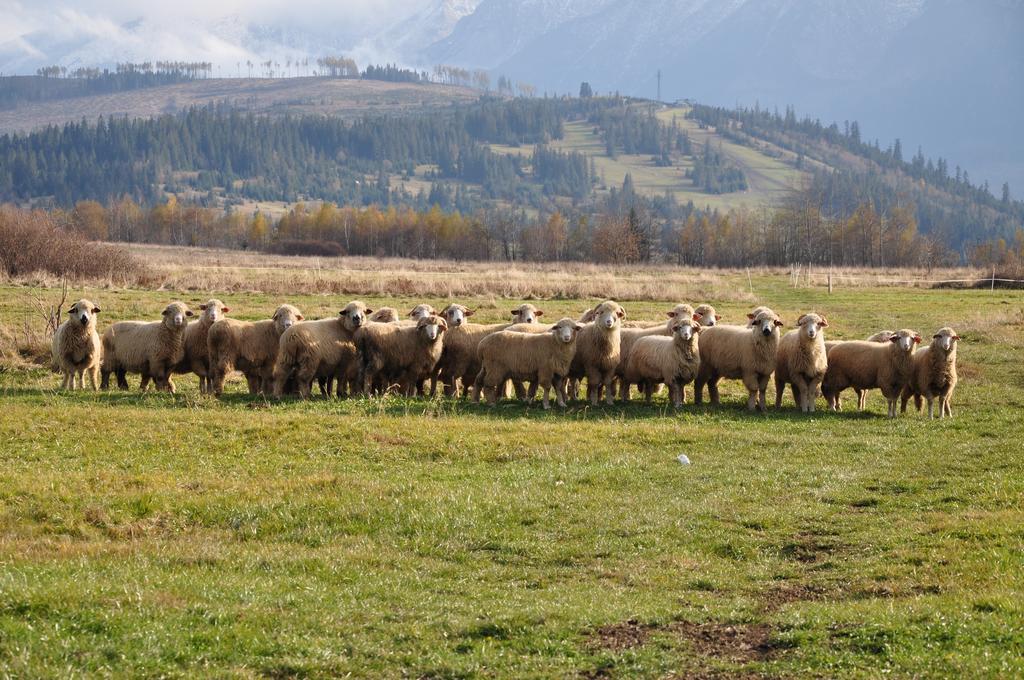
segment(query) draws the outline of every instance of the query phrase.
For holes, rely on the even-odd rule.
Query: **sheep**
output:
[[[254,322],[249,322],[232,319],[223,319],[214,323],[208,333],[207,340],[210,359],[212,380],[212,393],[221,396],[226,375],[235,368],[245,374],[250,394],[270,393],[272,385],[272,372],[277,356],[280,336],[289,328],[304,319],[299,309],[289,304],[284,304],[277,308],[271,319]]]
[[[625,311],[618,303],[608,300],[597,306],[595,321],[584,325],[577,340],[577,346],[570,369],[569,377],[578,380],[586,376],[588,399],[592,405],[597,405],[601,388],[605,389],[605,398],[608,405],[613,405],[613,394],[612,385],[620,358],[620,343],[621,321],[625,316]]]
[[[796,323],[797,329],[787,333],[780,339],[776,355],[775,377],[776,395],[775,409],[781,408],[782,398],[787,382],[792,385],[794,400],[803,413],[814,413],[816,398],[827,368],[827,353],[822,329],[828,326],[827,318],[814,313],[809,313],[801,316]]]
[[[779,328],[784,324],[770,308],[759,308],[747,315],[750,322],[748,326],[716,325],[703,331],[700,343],[700,364],[695,384],[695,403],[701,404],[703,387],[707,385],[712,405],[719,405],[718,381],[722,378],[741,379],[748,391],[748,410],[766,411],[765,397],[768,381],[775,369],[775,358],[780,335]]]
[[[477,353],[479,342],[489,334],[514,327],[527,326],[527,330],[540,327],[535,320],[544,313],[528,302],[511,309],[512,323],[488,324],[475,324],[466,320],[475,313],[463,305],[451,304],[440,313],[448,325],[448,331],[444,337],[444,348],[431,381],[431,397],[435,394],[438,381],[442,384],[445,396],[457,395],[461,386],[463,396],[468,396],[469,389],[479,371],[480,365]]]
[[[379,308],[368,317],[368,322],[387,323],[394,323],[399,321],[399,312],[393,307],[384,306]]]
[[[125,376],[127,372],[140,373],[142,377],[140,387],[145,392],[151,379],[155,382],[156,388],[175,393],[175,387],[171,379],[171,373],[184,357],[184,336],[189,317],[194,313],[182,302],[172,302],[162,311],[162,320],[157,322],[125,321],[112,324],[102,336],[101,388],[109,390],[109,377],[112,372],[116,375],[118,387],[122,389],[129,388]]]
[[[889,341],[892,336],[896,334],[896,331],[888,330],[882,330],[868,337],[866,340],[872,342],[884,343]]]
[[[895,331],[889,330],[882,330],[868,337],[866,340],[871,342],[884,343],[888,342],[891,337],[895,334]],[[858,410],[861,411],[865,410],[868,393],[868,390],[855,389],[855,393],[858,398]],[[836,407],[839,407],[838,402]]]
[[[939,418],[946,416],[952,417],[951,397],[958,380],[956,367],[957,345],[960,338],[952,328],[944,327],[935,332],[931,344],[914,353],[911,379],[903,389],[901,402],[901,412],[906,412],[908,400],[913,395],[916,409],[920,412],[922,408],[922,397],[928,401],[928,419],[933,418],[933,401],[937,397],[939,401]]]
[[[54,370],[63,374],[62,389],[76,390],[76,376],[79,389],[84,389],[84,376],[88,374],[92,389],[97,391],[102,351],[102,345],[96,329],[97,315],[101,311],[99,307],[87,299],[80,299],[67,309],[69,319],[59,325],[52,339],[52,362]]]
[[[658,322],[655,326],[643,328],[636,327],[630,328],[623,328],[620,332],[620,359],[615,372],[616,377],[619,381],[619,394],[621,400],[628,401],[629,384],[622,380],[631,349],[635,342],[644,337],[655,335],[668,336],[672,335],[677,321],[701,319],[692,306],[685,303],[680,303],[667,313],[667,322]]]
[[[363,393],[368,396],[372,393],[375,385],[381,379],[403,386],[407,396],[424,393],[423,385],[425,380],[431,376],[443,350],[443,335],[449,326],[442,317],[432,315],[420,319],[415,327],[393,324],[368,324],[357,330],[354,337],[360,363],[363,389]]]
[[[507,330],[493,333],[482,339],[478,349],[481,366],[474,383],[473,400],[478,404],[482,390],[488,390],[490,406],[494,406],[497,400],[498,388],[508,379],[528,380],[542,388],[542,402],[544,410],[550,409],[549,390],[554,386],[557,405],[565,407],[564,384],[576,350],[576,340],[583,326],[569,318],[562,318],[546,332],[518,332]]]
[[[356,352],[353,337],[355,332],[365,325],[368,317],[373,311],[360,301],[352,301],[339,311],[337,317],[295,324],[283,332],[279,341],[279,347],[273,370],[273,395],[280,400],[291,377],[295,378],[300,398],[309,398],[313,379],[333,378],[338,380],[338,392],[341,397],[350,378],[355,379]],[[375,324],[382,326],[398,326],[395,324]]]
[[[420,319],[438,314],[433,306],[427,303],[421,303],[412,308],[408,314],[409,319],[401,319],[396,322],[402,325],[411,327],[417,325]]]
[[[636,383],[643,390],[646,402],[650,402],[655,387],[662,383],[669,386],[670,399],[675,407],[680,407],[684,401],[684,386],[695,378],[700,362],[698,337],[703,328],[696,320],[683,318],[673,321],[672,337],[656,335],[642,337],[636,340],[631,349],[621,381],[620,395],[623,401],[628,401],[630,385]]]
[[[848,387],[864,390],[879,387],[888,401],[888,417],[895,418],[897,402],[903,389],[910,380],[913,364],[913,354],[917,344],[921,342],[921,336],[913,330],[903,329],[891,336],[888,343],[864,341],[846,341],[833,346],[828,353],[828,367],[821,388],[832,410],[838,410],[839,394]]]
[[[713,306],[706,303],[704,303],[697,306],[694,311],[695,313],[700,315],[700,322],[702,326],[711,327],[717,325],[721,318]]]
[[[184,356],[181,362],[175,367],[174,372],[180,374],[191,372],[195,373],[199,378],[200,393],[205,394],[211,391],[212,385],[208,345],[207,340],[209,330],[213,324],[220,320],[223,314],[227,314],[230,310],[223,302],[217,299],[211,299],[199,306],[201,313],[198,320],[191,323],[186,327],[184,335]]]

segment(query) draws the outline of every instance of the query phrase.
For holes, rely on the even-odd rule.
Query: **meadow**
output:
[[[288,258],[149,248],[145,279],[79,282],[70,293],[101,304],[101,328],[122,318],[154,318],[171,298],[195,304],[215,294],[241,319],[265,318],[280,301],[294,302],[310,318],[331,315],[350,298],[405,308],[456,299],[478,310],[474,320],[495,323],[526,298],[545,311],[544,320],[577,315],[599,297],[616,296],[632,318],[660,319],[672,301],[712,302],[729,323],[758,303],[770,304],[788,324],[810,309],[829,317],[829,338],[860,338],[882,328],[913,327],[927,336],[946,324],[960,332],[960,379],[951,420],[933,421],[914,413],[889,421],[876,391],[865,412],[799,414],[787,394],[783,411],[749,415],[738,383],[725,384],[722,408],[634,404],[552,410],[505,401],[495,409],[442,399],[268,400],[247,395],[237,379],[221,400],[200,396],[194,376],[177,376],[179,394],[58,392],[59,378],[30,360],[39,322],[33,299],[52,299],[57,282],[42,277],[0,283],[0,489],[0,676],[479,677],[1007,677],[1024,675],[1024,425],[1024,292],[893,286],[888,278],[926,278],[923,272],[854,272],[829,295],[818,272],[797,288],[787,272],[538,266]]]

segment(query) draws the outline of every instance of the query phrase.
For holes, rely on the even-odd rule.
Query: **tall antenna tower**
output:
[[[662,77],[660,68],[657,71],[657,101],[660,102],[662,101],[661,90],[661,79]]]

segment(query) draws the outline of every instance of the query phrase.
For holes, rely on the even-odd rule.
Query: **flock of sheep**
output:
[[[879,388],[888,402],[888,416],[895,417],[900,398],[903,412],[912,396],[919,411],[926,399],[930,418],[937,399],[939,418],[953,414],[949,403],[957,381],[956,362],[957,334],[949,327],[938,329],[927,346],[917,349],[923,338],[913,330],[881,331],[865,341],[824,341],[825,318],[812,312],[800,316],[794,329],[782,334],[783,321],[767,306],[751,310],[744,325],[724,325],[712,306],[679,304],[667,312],[667,322],[626,322],[626,311],[615,301],[604,301],[578,319],[564,318],[551,326],[537,322],[543,312],[530,303],[511,309],[511,323],[479,324],[468,321],[474,311],[455,303],[438,313],[428,304],[417,305],[404,320],[389,306],[375,312],[359,301],[350,302],[333,318],[306,322],[297,307],[282,304],[270,319],[250,323],[224,317],[230,309],[214,298],[201,305],[199,318],[182,302],[169,303],[158,322],[126,321],[111,324],[100,338],[97,329],[98,307],[84,298],[72,305],[53,339],[53,364],[63,375],[63,388],[83,387],[86,373],[93,388],[108,388],[111,373],[125,390],[127,373],[140,373],[143,391],[152,380],[157,388],[174,392],[173,373],[197,373],[201,392],[220,396],[226,376],[235,369],[246,376],[250,393],[309,397],[315,380],[324,395],[380,394],[393,389],[407,395],[435,395],[439,385],[445,396],[485,397],[492,406],[511,382],[518,399],[532,401],[540,388],[545,409],[549,408],[552,388],[559,407],[576,398],[584,378],[589,403],[628,401],[634,384],[649,402],[655,390],[667,384],[673,405],[683,405],[686,385],[693,383],[695,404],[702,403],[705,385],[712,404],[719,404],[718,382],[723,378],[741,380],[748,391],[747,409],[765,411],[768,380],[775,374],[776,408],[780,407],[787,383],[800,410],[813,413],[819,392],[832,410],[841,410],[841,392],[853,387],[862,411],[867,390]]]

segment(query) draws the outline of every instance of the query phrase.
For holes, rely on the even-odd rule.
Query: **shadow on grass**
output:
[[[539,399],[528,405],[512,399],[501,400],[494,406],[447,398],[424,399],[395,396],[339,399],[316,395],[305,401],[292,396],[281,399],[233,391],[214,398],[188,389],[173,395],[154,391],[124,390],[64,392],[60,390],[25,387],[10,387],[0,390],[0,396],[18,401],[89,405],[100,407],[144,407],[156,409],[217,409],[274,411],[279,413],[302,412],[319,415],[446,416],[471,416],[496,420],[510,420],[529,418],[541,420],[577,419],[624,419],[633,420],[716,415],[733,422],[781,421],[799,423],[814,418],[837,418],[845,420],[885,419],[883,413],[847,411],[835,413],[823,408],[810,415],[802,413],[792,406],[777,410],[770,408],[766,413],[748,412],[744,400],[727,401],[718,406],[688,403],[678,410],[661,400],[648,405],[638,399],[626,404],[617,402],[610,407],[602,402],[596,407],[582,401],[570,402],[564,409],[553,404],[551,410],[544,410]]]

